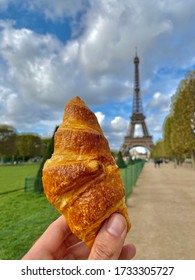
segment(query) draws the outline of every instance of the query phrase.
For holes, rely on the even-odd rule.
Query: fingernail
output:
[[[120,237],[121,235],[127,227],[125,219],[122,215],[118,214],[113,214],[109,219],[107,224],[106,227],[108,232],[112,235],[116,237]]]

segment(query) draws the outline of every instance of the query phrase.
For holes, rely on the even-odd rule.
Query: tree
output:
[[[47,151],[49,144],[51,140],[51,138],[44,138],[40,140],[42,141],[41,157],[42,156],[43,157]]]
[[[195,168],[195,136],[193,124],[194,124],[195,102],[195,70],[187,74],[184,80],[180,84],[172,104],[172,120],[173,122],[171,136],[171,141],[172,147],[174,151],[178,156],[182,156],[190,152],[193,164]]]
[[[116,163],[117,164],[119,168],[125,168],[126,166],[126,165],[123,159],[121,151],[118,152],[118,157]]]
[[[165,153],[164,141],[162,140],[158,140],[160,141],[157,141],[155,145],[154,145],[151,153],[151,157],[155,159],[165,158],[166,154]]]
[[[4,160],[4,157],[11,157],[13,158],[16,152],[15,140],[16,138],[16,131],[14,127],[7,125],[0,125],[0,152],[1,162],[5,161]]]
[[[41,156],[41,152],[42,144],[41,139],[38,135],[32,134],[19,134],[21,135],[17,135],[16,139],[17,155],[22,157],[24,161],[30,158]]]
[[[164,125],[164,147],[165,157],[171,159],[173,158],[174,152],[172,148],[171,141],[171,134],[173,126],[173,121],[172,116],[169,115],[165,120]]]
[[[56,127],[54,133],[53,132],[53,137],[51,138],[48,146],[46,152],[43,157],[38,171],[37,174],[35,181],[34,188],[36,192],[40,192],[41,193],[43,192],[42,175],[43,175],[42,173],[44,165],[47,159],[51,158],[52,155],[54,150],[54,139],[55,133],[58,128],[59,127]]]
[[[133,165],[135,163],[135,159],[134,161],[129,153],[128,162],[127,160],[127,165]]]

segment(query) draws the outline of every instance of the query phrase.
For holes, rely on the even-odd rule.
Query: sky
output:
[[[176,92],[180,82],[185,76],[188,71],[195,70],[195,0],[119,0],[0,0],[0,124],[12,125],[19,133],[37,133],[42,137],[48,137],[52,135],[55,127],[61,123],[67,101],[76,96],[80,96],[96,115],[112,150],[118,150],[122,146],[124,137],[127,133],[132,111],[134,80],[134,61],[136,47],[140,62],[139,68],[140,78],[140,89],[144,114],[149,132],[153,137],[154,143],[163,137],[163,124],[166,117],[170,112],[171,98]],[[139,127],[136,134],[141,136]]]

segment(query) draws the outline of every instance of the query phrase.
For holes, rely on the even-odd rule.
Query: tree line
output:
[[[163,129],[163,139],[157,142],[152,152],[152,158],[166,158],[171,160],[175,160],[178,164],[182,163],[186,158],[191,158],[193,167],[195,168],[195,71],[191,71],[186,74],[185,78],[181,81],[175,94],[172,99],[171,106],[171,111],[169,115],[165,118]]]
[[[26,161],[33,158],[36,159],[43,157],[46,151],[50,141],[50,138],[42,138],[38,135],[30,133],[26,134],[18,134],[15,128],[11,126],[7,125],[0,125],[0,159],[1,163],[11,162]]]

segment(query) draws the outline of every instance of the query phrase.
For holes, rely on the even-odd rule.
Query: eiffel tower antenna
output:
[[[138,56],[137,55],[137,47],[136,49],[136,54],[134,60],[135,67],[134,80],[134,88],[133,105],[133,113],[143,113],[142,103],[140,93],[140,88],[139,71],[139,65],[140,61]]]
[[[139,68],[140,59],[139,58],[137,54],[137,48],[136,46],[136,51],[134,59],[134,66],[135,64],[134,73],[134,90],[133,99],[132,114],[130,119],[130,123],[128,132],[124,139],[124,144],[123,142],[122,150],[123,154],[129,154],[129,150],[134,147],[138,146],[142,146],[146,148],[151,151],[153,144],[152,140],[152,136],[150,136],[145,122],[145,117],[143,113],[142,101],[141,96],[140,89]],[[142,129],[143,135],[142,137],[136,137],[135,134],[135,127],[136,125],[140,125]]]

